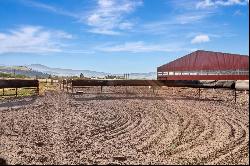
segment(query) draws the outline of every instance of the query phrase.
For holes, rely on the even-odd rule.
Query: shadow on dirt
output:
[[[1,158],[0,159],[0,165],[7,165],[7,161],[5,159]]]
[[[16,98],[6,99],[2,101],[0,101],[0,108],[3,107],[9,107],[22,106],[34,103],[38,97],[36,96],[32,96],[34,97],[20,97]]]
[[[179,97],[174,97],[171,99],[176,100],[186,100],[186,101],[190,100],[191,102],[191,100],[198,101],[214,101],[219,102],[224,101],[220,99],[206,98],[191,97],[186,96],[188,97],[183,97],[177,98]]]
[[[208,98],[202,98],[187,96],[182,96],[178,97],[174,96],[138,96],[131,96],[131,94],[129,94],[122,96],[104,96],[108,93],[102,94],[92,93],[87,93],[95,96],[86,96],[86,94],[78,95],[72,95],[73,99],[77,101],[83,101],[100,100],[120,100],[118,99],[127,100],[125,99],[130,100],[140,99],[143,100],[183,100],[190,101],[188,100],[201,101],[214,101],[219,102],[224,101],[220,99]],[[113,93],[109,93],[108,94],[112,94]]]
[[[99,100],[117,100],[122,99],[120,100],[124,99],[122,100],[126,99],[130,100],[132,99],[136,100],[134,99],[150,100],[164,100],[164,98],[160,97],[148,97],[144,96],[146,97],[134,96],[123,96],[119,97],[115,96],[111,97],[112,96],[97,96],[95,97],[75,97],[73,98],[77,101],[84,101]]]

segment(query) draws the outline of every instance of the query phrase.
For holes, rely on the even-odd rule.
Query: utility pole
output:
[[[126,80],[129,79],[129,74],[128,73],[124,74],[126,75]]]
[[[16,72],[15,68],[13,71],[14,77],[15,78],[17,77],[15,76],[16,74],[15,75]]]

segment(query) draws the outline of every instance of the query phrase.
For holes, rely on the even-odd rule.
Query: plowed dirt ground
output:
[[[19,98],[0,101],[0,158],[10,164],[249,164],[249,93],[238,92],[237,103],[234,103],[234,92],[227,90],[203,90],[199,99],[196,89],[180,88],[168,88],[157,90],[154,95],[150,89],[130,87],[125,95],[125,88],[110,88],[106,87],[103,94],[99,94],[99,89],[85,89],[86,94],[74,95],[58,90],[46,92],[44,96]]]

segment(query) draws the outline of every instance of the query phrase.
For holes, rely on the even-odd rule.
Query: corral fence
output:
[[[62,79],[64,80],[60,80],[58,81],[60,88],[60,89],[65,90],[67,90],[68,93],[70,88],[71,90],[72,88],[72,79]]]
[[[74,90],[79,88],[92,87],[100,87],[100,91],[102,94],[103,90],[103,87],[125,87],[126,89],[126,94],[127,92],[127,87],[148,87],[153,90],[153,94],[154,93],[155,87],[160,87],[164,85],[160,82],[156,80],[72,80],[71,83],[71,89],[73,94],[74,92]]]
[[[202,88],[224,89],[234,90],[235,103],[237,95],[236,91],[239,90],[243,91],[242,90],[246,91],[249,90],[249,81],[247,84],[245,83],[240,82],[240,85],[237,81],[233,80],[180,80],[63,80],[63,90],[65,85],[68,93],[70,88],[72,93],[74,93],[74,89],[78,88],[91,87],[100,87],[101,93],[104,86],[114,86],[114,87],[118,86],[122,87],[123,86],[127,87],[128,86],[147,86],[151,88],[152,88],[154,94],[154,89],[157,87],[182,87],[197,88],[199,97],[200,97]],[[81,90],[80,93],[82,93]]]
[[[10,89],[8,88],[15,89],[15,94],[12,94],[16,96],[18,95],[18,88],[26,89],[30,89],[34,90],[36,94],[39,94],[39,81],[37,80],[29,80],[19,79],[11,80],[13,79],[7,80],[0,79],[0,89],[2,89],[2,94],[0,94],[0,96],[11,96],[13,95],[9,95],[5,94],[5,89]]]
[[[189,80],[71,80],[70,82],[72,86],[72,90],[77,87],[92,86],[101,86],[99,87],[106,86],[146,86],[159,87],[163,86],[172,87],[181,87],[200,88],[227,88],[234,89],[235,87],[235,81],[207,81]]]
[[[55,83],[59,83],[59,80],[55,79],[38,79],[39,83],[47,83],[45,84],[50,83],[52,85]]]

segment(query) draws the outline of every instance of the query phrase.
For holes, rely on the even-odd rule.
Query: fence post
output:
[[[66,87],[67,85],[66,89],[67,87],[67,93],[68,91],[68,81],[66,79]]]
[[[234,91],[235,103],[236,103],[237,94],[236,89],[235,87]]]
[[[200,100],[201,91],[199,87],[199,98]]]
[[[16,88],[16,98],[17,96],[17,89],[19,88]]]
[[[66,81],[65,79],[63,82],[63,89],[65,89]]]
[[[37,95],[39,95],[39,84],[37,87]]]
[[[3,97],[4,95],[4,87],[3,89]]]

